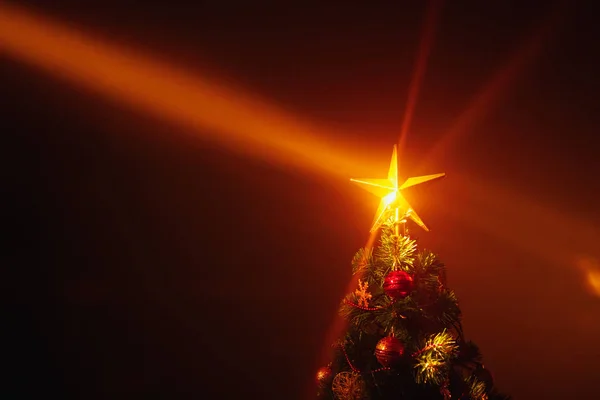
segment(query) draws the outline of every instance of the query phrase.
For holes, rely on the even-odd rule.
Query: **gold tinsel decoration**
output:
[[[361,400],[365,399],[366,391],[364,382],[359,374],[355,372],[340,372],[335,377],[332,383],[332,390],[336,400]]]

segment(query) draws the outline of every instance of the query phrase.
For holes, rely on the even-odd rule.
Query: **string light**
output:
[[[365,311],[374,311],[383,310],[388,308],[395,303],[395,300],[392,300],[389,304],[385,306],[373,307],[365,307],[354,303],[347,299],[344,299],[344,303],[358,309]]]

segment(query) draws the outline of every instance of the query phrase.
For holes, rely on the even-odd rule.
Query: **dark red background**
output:
[[[325,334],[350,277],[349,263],[355,251],[365,243],[377,201],[343,180],[285,169],[262,160],[246,159],[199,140],[192,142],[175,128],[89,94],[3,56],[1,64],[4,199],[7,203],[5,223],[9,236],[4,254],[10,272],[4,279],[10,314],[7,347],[11,350],[9,384],[0,389],[9,397],[26,397],[41,391],[61,397],[95,398],[166,397],[301,399],[313,377]],[[588,292],[576,259],[582,256],[600,257],[598,246],[600,216],[596,194],[600,189],[599,130],[598,31],[593,2],[569,2],[538,55],[507,83],[474,123],[438,157],[423,164],[423,159],[552,8],[551,2],[500,2],[462,1],[445,4],[407,145],[406,174],[448,172],[445,181],[414,193],[420,213],[434,231],[419,234],[423,244],[439,253],[448,266],[450,283],[460,297],[467,336],[478,342],[499,386],[519,399],[595,398],[600,374],[600,300]],[[219,2],[54,1],[51,6],[39,1],[37,10],[184,65],[217,71],[303,117],[348,133],[338,141],[361,140],[382,159],[382,175],[400,128],[425,10],[425,2],[369,2],[369,6],[343,2],[247,3]]]

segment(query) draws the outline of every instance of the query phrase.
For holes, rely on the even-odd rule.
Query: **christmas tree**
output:
[[[447,287],[445,266],[434,253],[418,248],[416,239],[409,234],[407,224],[409,220],[427,231],[427,227],[402,195],[401,191],[408,187],[443,177],[445,173],[407,179],[402,185],[398,185],[397,156],[395,146],[387,179],[352,180],[382,198],[371,232],[378,235],[378,245],[373,248],[365,247],[357,252],[352,263],[353,273],[358,279],[358,288],[344,298],[339,311],[349,324],[346,332],[334,345],[333,362],[317,371],[318,398],[342,400],[377,399],[461,399],[478,400],[509,399],[494,388],[492,376],[482,363],[482,356],[474,343],[465,339],[461,323],[461,313],[455,293]]]

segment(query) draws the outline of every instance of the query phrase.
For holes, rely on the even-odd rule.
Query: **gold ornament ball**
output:
[[[333,394],[336,400],[365,400],[366,392],[365,384],[359,373],[354,372],[339,372],[333,380],[332,387]]]

